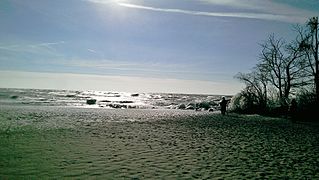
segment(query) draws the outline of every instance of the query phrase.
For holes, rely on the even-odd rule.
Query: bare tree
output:
[[[256,67],[254,71],[250,73],[238,73],[235,77],[241,81],[246,84],[246,87],[242,94],[247,100],[249,102],[247,102],[249,107],[257,106],[261,110],[266,108],[267,104],[267,87],[266,74],[261,67]]]
[[[307,85],[311,84],[312,81],[307,70],[308,70],[309,65],[308,64],[305,60],[306,56],[306,54],[301,51],[299,44],[297,40],[295,40],[289,44],[285,47],[286,55],[284,62],[284,66],[285,70],[283,81],[284,81],[284,98],[288,98],[290,93],[294,90],[298,89]]]
[[[279,100],[282,106],[288,106],[288,99],[293,89],[295,89],[307,84],[308,82],[305,77],[306,77],[306,64],[303,60],[304,54],[300,50],[299,44],[294,41],[288,44],[282,39],[276,39],[274,35],[270,35],[268,40],[261,44],[262,48],[260,59],[260,63],[258,66],[262,67],[264,72],[267,72],[267,81],[278,90]]]
[[[300,41],[299,42],[300,48],[304,53],[305,51],[308,61],[308,63],[310,71],[313,77],[315,87],[316,97],[317,102],[319,102],[319,58],[318,60],[319,52],[319,35],[318,30],[319,32],[318,26],[319,22],[318,21],[318,17],[313,17],[311,18],[310,18],[307,24],[305,29],[299,27],[298,29]]]
[[[260,57],[261,62],[260,62],[259,66],[260,66],[268,72],[267,81],[276,88],[278,89],[278,94],[281,102],[284,98],[284,75],[285,71],[284,64],[284,59],[283,49],[285,45],[285,43],[283,39],[276,39],[274,35],[270,35],[267,41],[266,41],[262,44],[261,45],[262,49]]]
[[[281,106],[272,110],[280,109],[281,113],[288,108],[288,101],[291,95],[298,91],[302,92],[303,89],[309,90],[309,88],[314,86],[315,92],[312,104],[319,102],[319,40],[318,17],[310,18],[306,26],[295,26],[298,34],[295,40],[287,44],[283,39],[270,35],[266,41],[261,44],[262,48],[259,59],[260,60],[253,71],[249,73],[238,73],[235,77],[246,84],[246,88],[241,92],[239,97],[243,97],[247,106],[254,108],[264,108],[269,107],[272,113],[271,103],[280,103]],[[310,105],[308,110],[313,110],[312,105]],[[307,110],[308,107],[303,109]]]

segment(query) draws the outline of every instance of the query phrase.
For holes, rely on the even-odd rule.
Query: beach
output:
[[[257,115],[248,115],[228,114],[224,116],[217,112],[170,109],[108,109],[56,106],[10,105],[0,105],[0,179],[22,179],[26,178],[37,179],[165,179],[319,179],[319,126],[300,123],[292,123],[287,119],[264,117]]]

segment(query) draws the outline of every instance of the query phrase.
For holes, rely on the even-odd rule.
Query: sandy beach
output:
[[[98,109],[67,107],[30,106],[18,106],[0,105],[0,179],[19,179],[24,178],[41,179],[45,178],[64,179],[319,179],[319,126],[298,123],[294,124],[285,119],[273,118],[267,118],[256,115],[244,115],[230,114],[223,116],[218,113],[201,112],[182,110],[136,109]]]

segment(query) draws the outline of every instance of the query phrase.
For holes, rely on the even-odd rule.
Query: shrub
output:
[[[318,109],[319,105],[317,101],[316,100],[316,96],[315,92],[304,90],[298,94],[296,98],[297,102],[297,112],[298,120],[309,121],[313,121],[317,114],[318,116]]]

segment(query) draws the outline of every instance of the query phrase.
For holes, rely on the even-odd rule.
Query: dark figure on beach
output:
[[[289,112],[292,122],[295,122],[296,121],[297,109],[297,103],[295,99],[292,99],[289,109]]]
[[[222,116],[223,115],[227,114],[226,113],[226,108],[228,101],[224,98],[226,97],[222,97],[222,99],[219,104],[220,104]]]

